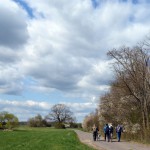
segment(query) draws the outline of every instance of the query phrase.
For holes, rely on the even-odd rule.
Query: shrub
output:
[[[57,129],[65,129],[65,125],[62,123],[55,123],[54,127]]]
[[[29,119],[28,121],[28,125],[31,127],[51,127],[51,124],[44,119],[42,119],[42,117],[39,113],[38,115],[34,117]]]
[[[6,112],[1,112],[0,115],[1,120],[0,124],[0,128],[5,129],[10,129],[14,128],[19,125],[19,123],[18,118],[14,115],[10,113]]]
[[[70,128],[78,128],[78,124],[76,123],[70,123]]]
[[[0,121],[0,129],[4,128],[3,127],[2,123]]]

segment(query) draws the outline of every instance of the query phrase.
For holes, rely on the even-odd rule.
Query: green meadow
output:
[[[20,128],[13,131],[0,131],[0,150],[95,150],[81,143],[77,137],[76,133],[73,130],[45,128]]]

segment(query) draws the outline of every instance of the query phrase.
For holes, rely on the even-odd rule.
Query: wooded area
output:
[[[98,121],[101,126],[107,123],[112,123],[115,127],[117,124],[121,124],[124,126],[126,133],[134,134],[138,133],[141,139],[148,139],[150,128],[150,63],[149,56],[150,58],[149,51],[150,46],[149,43],[149,39],[141,45],[136,46],[132,48],[128,47],[122,47],[118,49],[113,49],[107,53],[109,58],[113,61],[112,65],[113,67],[115,80],[110,84],[110,90],[102,96],[100,98],[100,102],[98,108],[98,113],[91,114],[84,119],[84,124],[88,124],[88,120],[94,116],[98,116]]]

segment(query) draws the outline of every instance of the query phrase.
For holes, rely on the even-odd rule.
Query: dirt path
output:
[[[113,140],[113,142],[105,142],[102,137],[100,141],[94,141],[93,142],[92,135],[91,133],[84,132],[79,130],[75,130],[75,131],[77,134],[81,142],[82,142],[90,146],[93,146],[95,149],[100,150],[150,150],[150,145],[148,146],[149,145],[140,144],[132,142],[128,142],[124,141],[119,142],[118,143],[116,139]]]

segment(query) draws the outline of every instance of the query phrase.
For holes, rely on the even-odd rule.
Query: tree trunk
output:
[[[146,104],[148,103],[144,104],[146,105],[145,107],[145,111],[146,123],[146,129],[149,129],[150,128],[149,125],[149,115],[147,105]]]
[[[146,123],[145,118],[145,113],[143,109],[142,110],[142,117],[143,129],[144,133],[146,128],[146,124],[145,121]]]

